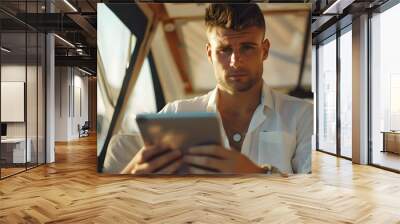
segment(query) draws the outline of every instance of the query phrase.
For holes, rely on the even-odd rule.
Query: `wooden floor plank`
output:
[[[42,166],[0,181],[0,223],[211,223],[400,223],[400,175],[373,167],[353,164],[347,160],[337,158],[320,152],[313,152],[313,173],[309,175],[297,175],[286,178],[278,176],[251,175],[247,176],[203,177],[199,176],[183,177],[135,177],[124,175],[99,175],[96,171],[96,139],[92,136],[74,142],[56,145],[56,163]]]

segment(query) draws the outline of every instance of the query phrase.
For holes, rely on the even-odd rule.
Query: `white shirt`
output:
[[[311,138],[313,130],[313,108],[312,104],[300,99],[275,92],[264,83],[263,87],[261,100],[252,117],[246,134],[243,142],[241,152],[254,162],[260,165],[269,164],[278,168],[281,172],[290,173],[311,173]],[[178,100],[168,104],[160,111],[161,113],[176,112],[217,112],[217,87],[205,95],[190,99]],[[229,146],[229,141],[226,136],[225,131],[223,131],[225,146]]]

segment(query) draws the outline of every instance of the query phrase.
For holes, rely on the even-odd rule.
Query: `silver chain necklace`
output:
[[[232,136],[232,140],[237,143],[239,143],[241,141],[242,137],[243,136],[239,133],[234,133]]]

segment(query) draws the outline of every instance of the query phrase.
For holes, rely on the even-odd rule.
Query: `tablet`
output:
[[[145,145],[165,144],[174,149],[182,150],[183,154],[191,146],[211,144],[222,145],[222,134],[219,119],[216,113],[208,112],[179,112],[177,113],[154,113],[138,114],[136,117],[136,121],[138,125],[143,141]]]

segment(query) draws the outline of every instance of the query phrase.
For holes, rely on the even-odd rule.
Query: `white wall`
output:
[[[55,70],[55,128],[55,141],[68,141],[68,127],[67,123],[69,115],[69,104],[68,99],[69,101],[68,90],[70,81],[70,77],[68,75],[68,67],[56,67]]]
[[[70,136],[73,138],[77,138],[79,137],[78,128],[77,129],[78,124],[83,125],[85,121],[88,121],[88,78],[80,75],[83,74],[78,71],[79,72],[77,75],[77,70],[75,70],[74,73],[74,94],[76,94],[72,97],[75,101],[74,102],[75,105],[73,109],[76,112],[72,113],[71,128]],[[78,110],[81,109],[81,112]],[[79,91],[80,89],[80,93],[78,93]]]
[[[55,141],[67,141],[79,138],[78,128],[78,124],[83,125],[88,119],[88,78],[81,75],[84,74],[75,68],[67,67],[56,67],[55,98],[55,122],[56,128],[55,137]],[[80,105],[82,111],[80,112]]]
[[[11,64],[7,65],[2,65],[1,70],[1,81],[7,82],[8,81],[12,82],[16,81],[21,82],[26,82],[25,78],[26,74],[26,70],[27,68],[28,75],[33,73],[36,74],[36,67],[30,66],[25,67],[25,65]],[[25,137],[25,122],[7,122],[7,136],[10,137]],[[35,88],[33,93],[28,91],[27,95],[28,99],[30,97],[36,97],[36,90]],[[27,114],[28,118],[28,122],[34,119],[30,116],[33,114]],[[7,108],[1,108],[1,110],[7,110]],[[30,102],[32,100],[26,99]],[[34,114],[34,115],[36,119],[36,114]],[[27,126],[30,127],[31,125]]]

